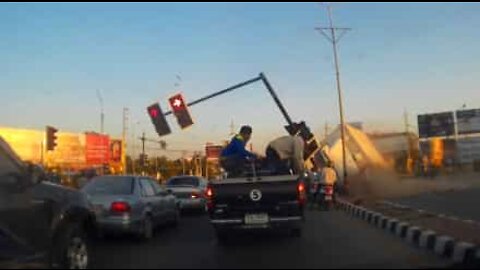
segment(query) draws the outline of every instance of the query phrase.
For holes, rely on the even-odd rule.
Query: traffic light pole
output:
[[[187,104],[188,107],[192,106],[218,96],[248,85],[254,83],[258,81],[262,81],[274,100],[288,124],[290,126],[293,122],[285,108],[276,94],[276,93],[264,74],[260,73],[258,77],[253,78],[249,80],[230,87],[226,89],[222,90],[201,98],[191,102]],[[163,114],[166,116],[172,114],[172,111],[168,111]]]

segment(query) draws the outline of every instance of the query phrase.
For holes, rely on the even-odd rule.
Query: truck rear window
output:
[[[194,177],[176,177],[171,179],[167,182],[167,186],[192,186],[196,187],[199,186],[199,179]]]

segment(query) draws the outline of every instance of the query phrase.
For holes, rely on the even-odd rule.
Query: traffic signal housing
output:
[[[194,123],[184,99],[182,94],[177,94],[169,98],[169,103],[171,107],[173,113],[177,119],[177,121],[181,128],[184,129],[190,126]]]
[[[296,123],[292,123],[291,125],[285,126],[285,127],[287,131],[290,135],[294,136],[298,135],[299,136],[303,139],[304,143],[304,159],[307,160],[311,158],[312,156],[320,147],[314,137],[314,135],[304,121],[303,121]]]
[[[167,121],[158,103],[155,103],[147,107],[147,111],[154,126],[158,135],[161,136],[167,135],[171,133],[171,130]]]
[[[46,129],[46,147],[47,151],[52,151],[56,148],[57,144],[57,137],[56,133],[58,132],[58,129],[55,128],[50,126],[47,126]]]

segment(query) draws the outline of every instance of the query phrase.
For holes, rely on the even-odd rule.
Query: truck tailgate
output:
[[[218,182],[212,183],[211,186],[214,195],[212,201],[217,210],[215,215],[241,218],[247,213],[265,213],[271,216],[284,216],[301,215],[301,211],[298,200],[298,176],[285,175],[283,176],[276,176],[262,177],[255,179],[249,178],[229,179]]]

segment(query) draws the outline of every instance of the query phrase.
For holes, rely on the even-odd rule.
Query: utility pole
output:
[[[185,163],[185,156],[186,152],[184,152],[186,151],[182,152],[182,173],[184,176],[186,172]]]
[[[100,133],[103,134],[104,132],[104,105],[103,98],[101,94],[100,90],[97,89],[97,96],[99,100],[101,108],[100,123]]]
[[[145,132],[143,132],[142,135],[142,137],[140,138],[142,142],[142,154],[144,157],[145,153],[145,140],[146,142]]]
[[[123,116],[122,139],[122,152],[121,161],[123,170],[123,174],[126,175],[127,173],[127,169],[126,154],[127,144],[126,140],[128,128],[127,129],[128,117],[128,108],[124,107],[123,110]]]
[[[316,29],[332,44],[333,50],[335,68],[337,89],[338,95],[339,109],[341,130],[342,152],[343,169],[344,185],[348,189],[347,173],[346,156],[345,126],[343,105],[343,101],[341,85],[339,66],[338,56],[337,51],[337,44],[347,31],[352,30],[349,28],[340,28],[334,27],[332,16],[331,7],[330,5],[327,5],[327,10],[329,22],[329,27],[317,27]],[[337,31],[341,32],[337,35]]]

